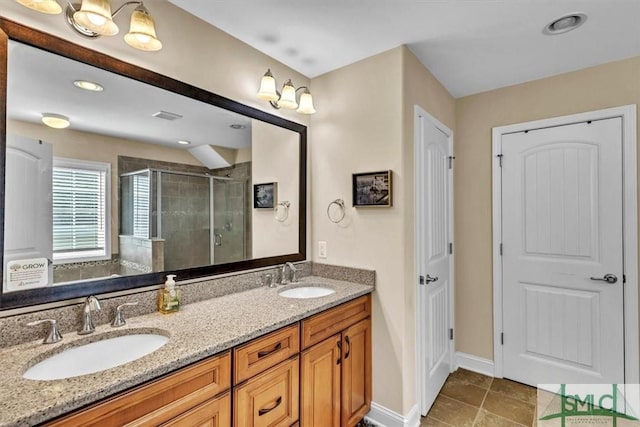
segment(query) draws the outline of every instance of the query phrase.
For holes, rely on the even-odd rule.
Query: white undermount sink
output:
[[[38,380],[56,380],[74,377],[99,372],[133,361],[155,351],[168,342],[169,338],[163,335],[150,333],[124,335],[105,339],[69,348],[59,353],[54,354],[26,370],[22,377],[27,379]]]
[[[335,290],[327,288],[322,286],[317,286],[310,285],[306,286],[302,286],[283,290],[279,292],[279,295],[286,298],[303,299],[315,298],[322,297],[335,293]]]

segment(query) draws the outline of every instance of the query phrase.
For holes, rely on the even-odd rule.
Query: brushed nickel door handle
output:
[[[595,277],[590,277],[591,280],[596,281],[602,281],[612,284],[616,283],[618,280],[617,276],[613,274],[606,274],[605,276],[601,278]]]

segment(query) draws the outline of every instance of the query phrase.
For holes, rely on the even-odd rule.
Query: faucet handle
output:
[[[126,324],[126,322],[122,313],[122,309],[127,306],[134,306],[138,305],[138,302],[127,302],[129,303],[124,303],[116,307],[115,316],[113,321],[111,325],[113,327],[118,327],[122,326]]]
[[[50,323],[50,329],[48,335],[44,338],[43,343],[46,344],[56,343],[62,340],[62,336],[59,331],[58,327],[58,323],[56,319],[43,319],[27,323],[27,326],[35,326],[39,325],[43,323]]]

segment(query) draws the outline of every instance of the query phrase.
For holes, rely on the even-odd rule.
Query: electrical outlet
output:
[[[318,244],[318,254],[319,258],[327,258],[327,242],[325,241],[319,241]]]

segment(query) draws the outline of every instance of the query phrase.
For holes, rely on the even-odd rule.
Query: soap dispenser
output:
[[[158,308],[160,312],[166,314],[179,311],[181,298],[181,290],[175,287],[175,280],[176,275],[167,275],[167,279],[164,288],[159,290],[158,299]]]

